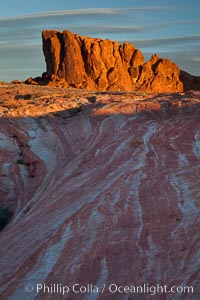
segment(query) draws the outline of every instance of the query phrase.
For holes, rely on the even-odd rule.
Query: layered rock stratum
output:
[[[200,180],[200,92],[168,94],[126,93],[81,92],[70,89],[20,85],[2,85],[0,89],[0,110],[1,114],[0,139],[0,205],[9,207],[13,213],[10,223],[0,232],[0,298],[13,300],[68,299],[104,299],[163,300],[180,299],[184,300],[199,299],[199,255],[200,243],[199,232],[200,220],[199,216],[200,206],[199,184]],[[121,286],[167,285],[167,291],[173,286],[192,286],[194,291],[177,294],[157,292],[154,296],[147,293],[109,293],[110,284]],[[69,292],[63,296],[59,293],[36,292],[36,284],[69,286]],[[88,283],[98,287],[99,292],[74,293],[71,288],[76,284],[87,287]]]
[[[179,69],[177,65],[169,59],[165,58],[160,58],[157,54],[153,55],[146,63],[144,61],[143,53],[132,44],[126,42],[122,45],[115,41],[108,40],[103,40],[99,38],[93,38],[74,34],[67,30],[62,32],[54,30],[45,30],[42,32],[43,46],[43,50],[47,69],[42,78],[37,78],[36,80],[28,79],[27,83],[34,84],[38,82],[56,86],[61,86],[94,90],[125,91],[131,91],[138,90],[148,92],[181,92],[187,90],[200,90],[200,77],[191,75]]]

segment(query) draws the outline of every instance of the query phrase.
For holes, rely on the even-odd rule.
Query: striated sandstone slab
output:
[[[153,297],[147,294],[131,295],[116,293],[111,295],[107,289],[102,293],[95,293],[76,294],[71,291],[63,298],[60,294],[36,294],[36,283],[55,284],[63,284],[71,287],[76,283],[86,286],[92,284],[100,289],[113,283],[119,286],[135,285],[147,283],[151,285],[190,285],[194,287],[194,294],[175,295],[158,293],[153,298],[166,300],[179,299],[190,300],[199,298],[199,250],[200,246],[199,231],[200,221],[199,217],[200,207],[199,185],[200,177],[200,128],[199,111],[200,93],[196,92],[178,94],[102,93],[76,92],[72,90],[47,88],[42,89],[37,86],[7,86],[1,89],[1,103],[4,113],[0,120],[1,205],[9,205],[15,213],[11,221],[0,234],[0,289],[1,299],[25,300],[34,299],[120,299],[147,300]],[[24,287],[31,283],[35,289],[31,292],[26,292]],[[81,106],[81,110],[70,114],[70,110]]]

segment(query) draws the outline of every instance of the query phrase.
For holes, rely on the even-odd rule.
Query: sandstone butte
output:
[[[157,54],[153,55],[149,61],[145,62],[142,52],[132,44],[126,42],[122,45],[117,42],[98,38],[92,38],[78,35],[66,30],[62,32],[54,30],[45,30],[42,32],[43,46],[43,50],[47,69],[43,76],[34,79],[30,78],[25,83],[34,84],[46,84],[54,86],[62,86],[92,90],[125,91],[132,91],[137,90],[149,92],[181,92],[187,90],[200,90],[200,77],[191,75],[179,69],[179,67],[169,59],[165,58],[159,58]]]
[[[13,215],[6,227],[0,231],[0,299],[5,300],[128,300],[200,300],[200,258],[199,254],[200,244],[200,189],[200,92],[154,94],[138,92],[129,93],[111,92],[93,92],[42,86],[5,84],[0,86],[0,207],[10,207]],[[117,292],[111,293],[108,288],[112,283],[119,287],[134,286],[152,286],[151,292],[139,289],[139,293]],[[36,284],[44,284],[48,287],[64,285],[69,287],[69,291],[62,297],[62,289],[52,288],[52,292],[42,289],[37,293]],[[71,290],[75,284],[86,287],[90,284],[98,287],[98,293],[88,289],[83,293]],[[169,292],[172,286],[178,287],[178,293]],[[168,294],[160,288],[155,291],[156,286],[167,287]]]

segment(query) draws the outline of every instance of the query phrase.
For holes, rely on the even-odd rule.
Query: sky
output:
[[[150,58],[152,54],[157,53],[161,57],[167,57],[174,61],[182,69],[194,75],[200,75],[200,4],[199,0],[170,0],[166,1],[148,0],[142,0],[138,1],[130,0],[106,0],[96,1],[86,0],[82,1],[78,0],[36,0],[32,1],[22,0],[7,0],[1,3],[0,18],[0,81],[10,81],[16,79],[23,80],[29,77],[40,76],[46,69],[44,57],[42,51],[42,47],[41,30],[46,29],[68,30],[82,35],[112,39],[121,43],[127,41],[132,43],[143,52],[146,60]]]

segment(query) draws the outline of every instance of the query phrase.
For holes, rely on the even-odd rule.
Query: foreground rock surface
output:
[[[49,85],[53,85],[88,89],[93,90],[128,91],[139,90],[149,92],[180,92],[191,89],[200,89],[200,77],[194,76],[181,71],[177,65],[170,60],[165,58],[159,58],[156,54],[152,56],[150,60],[145,63],[142,52],[132,44],[125,42],[122,46],[117,42],[107,40],[103,40],[99,38],[92,38],[78,35],[66,30],[62,32],[51,30],[44,30],[42,34],[43,44],[43,50],[46,62],[47,71],[44,75],[43,80],[47,80]],[[31,79],[26,82],[33,84],[38,82]]]
[[[0,233],[0,289],[1,299],[25,300],[34,299],[152,299],[149,294],[130,295],[117,293],[111,294],[106,287],[104,294],[76,294],[71,291],[63,297],[60,293],[54,294],[36,293],[36,283],[67,285],[71,288],[75,283],[86,286],[90,283],[101,289],[112,283],[120,286],[149,284],[153,285],[182,286],[186,285],[194,287],[194,294],[156,294],[153,298],[159,300],[183,299],[185,300],[198,299],[200,295],[199,282],[199,252],[200,246],[199,231],[200,221],[199,217],[200,205],[199,185],[200,177],[200,92],[195,92],[178,94],[104,93],[77,92],[73,90],[21,85],[1,86],[0,167],[1,206],[9,206],[14,214],[9,224]]]

